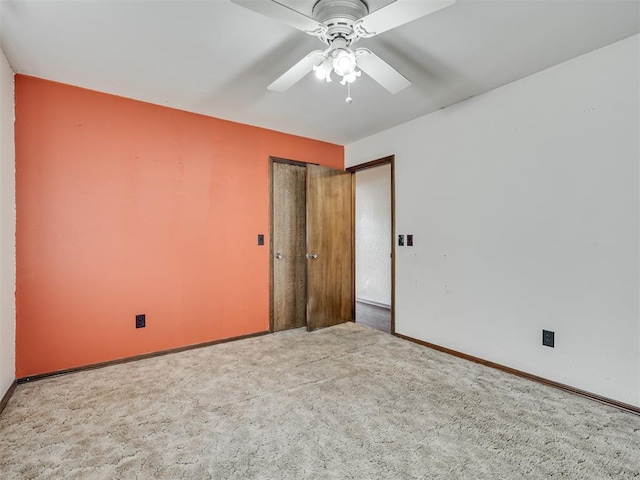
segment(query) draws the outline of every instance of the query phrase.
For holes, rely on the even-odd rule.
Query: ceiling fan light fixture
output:
[[[327,82],[332,82],[331,74],[333,67],[331,59],[326,58],[323,62],[318,65],[312,66],[316,76],[319,80],[324,80]]]
[[[359,70],[354,70],[354,71],[346,75],[344,75],[342,81],[340,82],[342,85],[354,83],[357,78],[361,76],[361,71]]]
[[[333,60],[332,65],[337,75],[344,77],[354,72],[356,68],[356,61],[355,54],[349,49],[341,48],[337,48],[332,53]]]

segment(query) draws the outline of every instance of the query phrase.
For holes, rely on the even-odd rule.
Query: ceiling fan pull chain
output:
[[[345,101],[347,104],[351,104],[353,100],[351,96],[351,92],[350,91],[351,87],[351,83],[349,82],[347,82],[348,95]]]

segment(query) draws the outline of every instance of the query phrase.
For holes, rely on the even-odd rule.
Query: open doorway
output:
[[[354,267],[355,311],[355,321],[373,328],[390,333],[394,333],[394,272],[393,239],[394,221],[393,156],[349,168],[354,174],[354,229],[355,239],[354,243],[355,263]]]

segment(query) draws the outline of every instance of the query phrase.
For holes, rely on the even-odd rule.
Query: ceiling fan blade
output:
[[[231,0],[232,3],[239,5],[248,9],[280,21],[290,26],[309,34],[314,35],[326,31],[326,26],[319,22],[289,7],[274,0]]]
[[[392,94],[397,93],[409,86],[411,82],[396,70],[375,54],[366,48],[360,48],[355,51],[358,67]]]
[[[321,50],[316,50],[307,55],[276,80],[268,86],[268,90],[279,92],[283,92],[287,90],[300,80],[313,69],[313,66],[321,62],[324,56],[324,52]]]
[[[454,4],[456,0],[397,0],[392,3],[373,12],[357,21],[353,28],[367,32],[359,36],[370,37],[400,26],[439,10]]]

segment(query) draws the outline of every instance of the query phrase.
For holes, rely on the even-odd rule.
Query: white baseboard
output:
[[[374,306],[387,309],[389,309],[392,307],[388,304],[386,304],[378,302],[371,300],[359,298],[356,298],[356,302],[363,303],[365,304]]]

